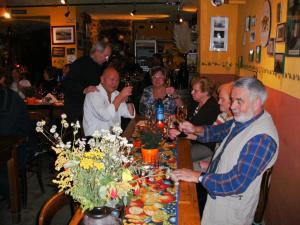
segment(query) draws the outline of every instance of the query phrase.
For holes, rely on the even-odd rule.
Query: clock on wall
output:
[[[269,0],[265,0],[263,6],[263,11],[260,24],[260,28],[261,44],[264,47],[266,47],[268,43],[270,35],[271,25],[271,5]]]

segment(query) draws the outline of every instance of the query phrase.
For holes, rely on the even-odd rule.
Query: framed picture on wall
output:
[[[254,17],[251,17],[251,27],[255,27],[256,25],[256,16],[252,16]]]
[[[284,72],[284,54],[282,53],[276,53],[274,56],[274,72],[281,74],[285,73]]]
[[[52,50],[52,56],[55,57],[64,57],[65,55],[65,47],[53,47]]]
[[[254,60],[254,50],[252,49],[249,50],[248,60],[249,62],[253,62]]]
[[[52,26],[51,29],[52,44],[74,44],[75,42],[75,27],[73,26]]]
[[[287,30],[286,35],[287,33],[286,40],[286,54],[289,56],[294,56],[299,57],[300,55],[300,16],[299,18],[300,12],[300,1],[296,0],[288,0],[288,12],[286,28]]]
[[[276,42],[283,42],[285,41],[285,37],[286,27],[285,23],[282,23],[277,25],[276,34]]]
[[[210,45],[209,50],[212,51],[227,51],[228,41],[228,17],[211,17],[211,22],[210,41]]]
[[[250,43],[256,42],[255,41],[256,37],[256,35],[255,31],[251,32],[250,33],[250,38],[249,39]]]
[[[250,31],[251,19],[251,17],[249,16],[247,16],[245,22],[245,30],[246,32]]]
[[[256,58],[255,59],[257,60],[254,60],[258,63],[262,62],[261,61],[261,46],[259,45],[260,46],[256,46]]]
[[[281,23],[282,19],[282,4],[280,1],[278,4],[277,2],[277,6],[276,17],[277,23]]]
[[[266,47],[268,43],[270,35],[271,27],[271,5],[269,0],[265,0],[263,6],[262,10],[262,14],[260,22],[260,35],[261,43],[262,47]]]
[[[274,38],[270,38],[268,43],[267,50],[267,54],[270,55],[274,55],[275,49],[275,39]]]

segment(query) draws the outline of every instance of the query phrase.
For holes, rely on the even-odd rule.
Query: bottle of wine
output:
[[[162,123],[164,120],[164,106],[162,100],[163,99],[158,99],[156,103],[156,118],[157,122],[161,121]]]

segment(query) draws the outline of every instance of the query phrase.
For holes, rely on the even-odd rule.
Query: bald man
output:
[[[120,126],[121,122],[121,117],[131,118],[135,118],[135,109],[133,103],[126,103],[126,99],[132,94],[132,86],[124,87],[120,92],[116,90],[119,84],[120,79],[119,74],[114,68],[110,67],[103,71],[100,84],[96,87],[98,91],[88,93],[85,98],[84,105],[84,109],[83,124],[84,132],[86,136],[91,136],[97,129],[100,133],[102,129],[109,130],[113,126]]]

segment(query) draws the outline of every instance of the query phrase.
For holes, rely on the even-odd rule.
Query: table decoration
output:
[[[132,149],[133,145],[129,143],[127,139],[120,136],[122,129],[118,127],[113,127],[111,131],[101,130],[101,133],[96,131],[88,142],[85,138],[77,138],[80,127],[79,122],[69,124],[66,119],[66,115],[62,113],[61,128],[60,135],[57,131],[57,126],[53,125],[49,132],[45,127],[45,121],[38,121],[36,131],[42,133],[47,139],[53,143],[53,149],[57,155],[55,165],[55,169],[59,172],[53,182],[58,184],[59,191],[63,191],[68,194],[77,202],[79,202],[83,211],[99,211],[103,214],[108,213],[110,216],[113,212],[117,216],[124,214],[120,208],[121,205],[127,206],[132,197],[140,194],[140,186],[151,178],[164,176],[169,173],[169,169],[165,169],[154,173],[154,171],[147,171],[142,167],[140,162],[134,161],[134,157]],[[73,128],[73,141],[63,142],[63,137],[65,132],[69,127]]]

